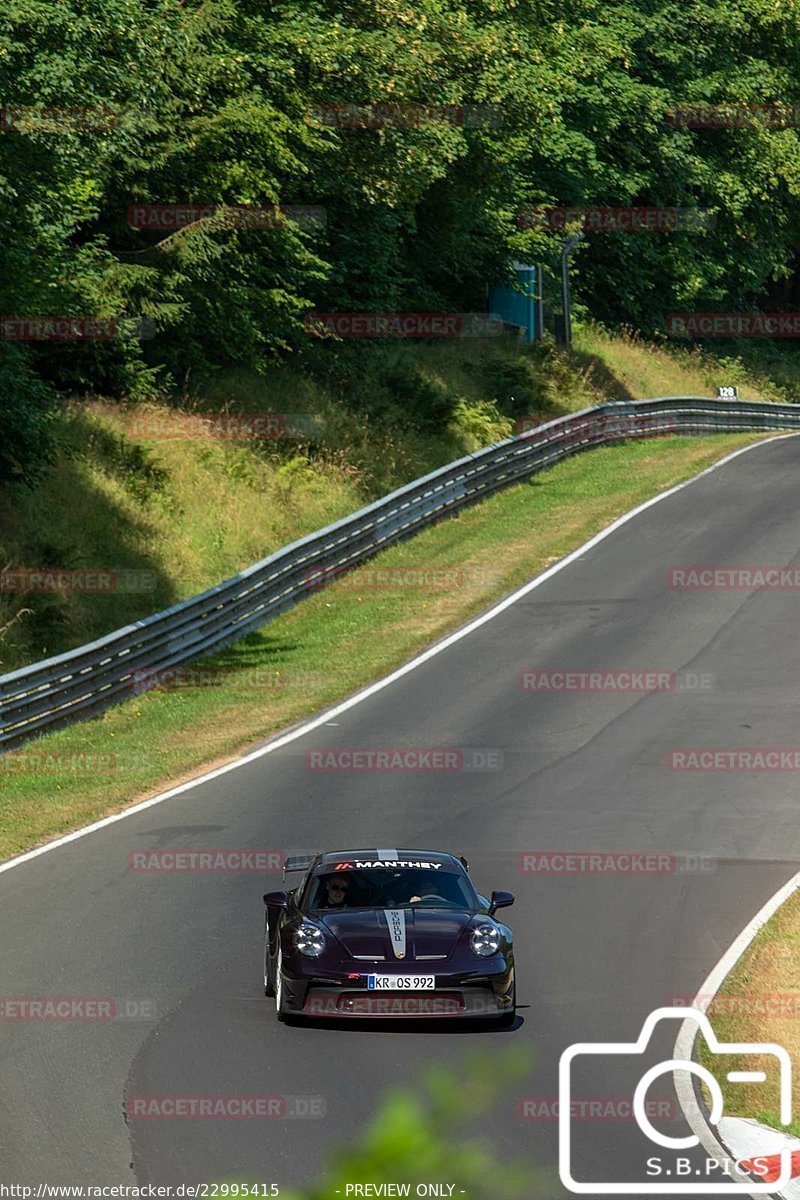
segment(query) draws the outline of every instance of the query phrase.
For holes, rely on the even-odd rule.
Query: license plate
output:
[[[367,975],[367,990],[385,990],[408,991],[435,990],[435,975],[379,975]]]

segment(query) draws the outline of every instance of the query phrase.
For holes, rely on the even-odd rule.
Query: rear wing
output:
[[[309,855],[287,856],[283,870],[283,878],[285,879],[287,872],[293,872],[306,871],[313,863],[318,856],[317,854],[307,854]]]

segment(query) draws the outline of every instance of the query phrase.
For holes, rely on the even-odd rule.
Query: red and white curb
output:
[[[791,1150],[792,1181],[778,1194],[788,1200],[800,1200],[800,1139],[766,1126],[755,1120],[733,1117],[723,1117],[717,1127],[720,1138],[735,1160],[747,1169],[753,1171],[760,1182],[773,1184],[780,1176],[782,1151]]]

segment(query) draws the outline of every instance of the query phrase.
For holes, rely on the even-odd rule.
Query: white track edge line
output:
[[[486,623],[575,561],[636,516],[745,453],[769,442],[800,436],[797,432],[764,438],[732,452],[688,479],[660,493],[625,513],[580,546],[484,613],[413,658],[386,676],[354,694],[339,704],[326,710],[287,733],[276,737],[266,745],[242,757],[155,796],[12,858],[0,864],[0,874],[5,872],[110,825],[221,776],[285,746],[374,695]]]

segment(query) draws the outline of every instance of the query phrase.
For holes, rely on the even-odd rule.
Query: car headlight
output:
[[[501,939],[499,931],[495,926],[484,924],[475,928],[472,932],[470,940],[472,949],[479,957],[488,957],[496,953],[500,949]]]
[[[304,924],[299,927],[294,936],[295,946],[300,953],[309,958],[316,958],[322,954],[325,947],[325,938],[323,932],[318,926],[310,924]]]

